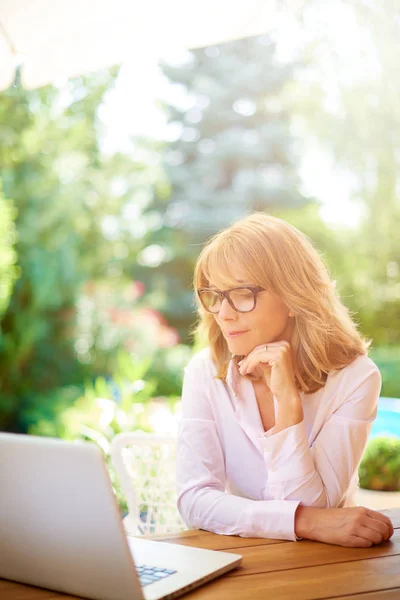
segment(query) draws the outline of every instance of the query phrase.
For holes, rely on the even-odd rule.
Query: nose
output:
[[[220,309],[218,315],[221,320],[225,320],[232,319],[237,315],[236,311],[232,308],[227,299],[228,298],[223,298],[222,300]]]

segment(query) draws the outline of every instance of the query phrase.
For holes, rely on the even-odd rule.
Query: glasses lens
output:
[[[208,311],[216,314],[219,310],[221,305],[221,299],[219,294],[213,291],[206,290],[199,293],[200,299],[204,308]]]
[[[230,291],[229,295],[232,303],[237,311],[244,312],[248,312],[254,309],[254,294],[252,290],[245,288],[242,289],[237,289]]]

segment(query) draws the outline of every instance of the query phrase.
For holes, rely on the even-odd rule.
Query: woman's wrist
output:
[[[304,538],[312,540],[318,540],[316,531],[318,518],[322,509],[310,507],[299,505],[296,511],[295,516],[295,521],[294,525],[295,533],[296,537],[300,538]]]
[[[295,406],[302,406],[301,397],[299,391],[295,388],[289,389],[281,393],[275,394],[277,400],[279,405],[292,407]]]
[[[289,400],[285,401],[278,400],[275,416],[275,426],[277,431],[280,431],[297,424],[301,422],[304,417],[301,399],[298,393]]]

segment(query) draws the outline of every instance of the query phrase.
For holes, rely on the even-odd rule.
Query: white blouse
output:
[[[189,526],[229,535],[296,540],[294,525],[295,512],[299,504],[316,507],[337,507],[354,505],[354,496],[358,483],[358,469],[377,410],[377,403],[381,387],[381,378],[378,368],[367,356],[360,356],[343,369],[329,372],[325,387],[312,394],[301,394],[304,416],[303,421],[275,434],[273,428],[264,432],[252,382],[240,376],[234,361],[230,362],[226,383],[216,378],[216,367],[211,359],[209,349],[204,349],[196,355],[186,367],[182,395],[182,418],[179,431],[177,465],[178,507],[183,519]]]

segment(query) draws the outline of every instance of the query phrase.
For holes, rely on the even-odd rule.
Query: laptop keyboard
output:
[[[145,565],[137,565],[136,567],[141,585],[145,586],[165,578],[177,572],[173,570]]]

